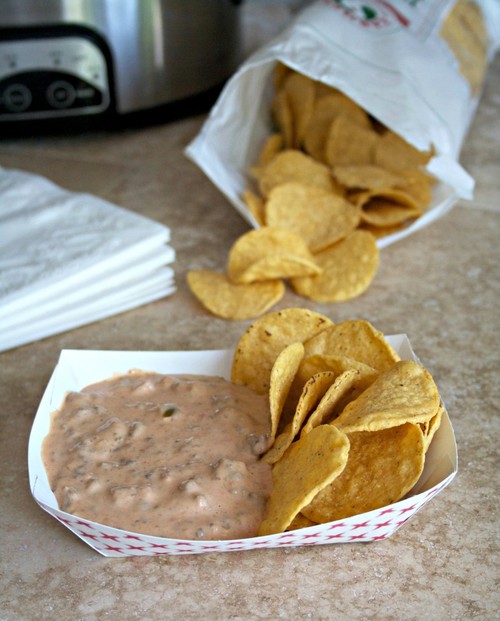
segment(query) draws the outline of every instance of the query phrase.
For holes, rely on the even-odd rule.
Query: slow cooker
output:
[[[165,118],[209,105],[240,60],[240,27],[239,2],[235,0],[43,0],[3,0],[0,15],[0,136],[7,131],[48,127],[93,125],[126,122],[132,119],[153,119],[153,112]]]

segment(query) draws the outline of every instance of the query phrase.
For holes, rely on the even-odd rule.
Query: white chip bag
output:
[[[259,226],[241,198],[245,189],[252,186],[248,170],[255,164],[265,138],[272,132],[271,109],[274,69],[278,61],[305,75],[342,91],[382,123],[420,150],[434,149],[435,154],[426,167],[438,180],[429,210],[408,228],[378,240],[379,247],[383,247],[422,228],[447,213],[459,198],[471,199],[475,182],[459,163],[460,149],[477,106],[486,67],[500,45],[500,3],[496,0],[438,0],[422,3],[405,3],[376,0],[323,0],[314,3],[301,12],[284,32],[250,56],[227,83],[199,134],[186,149],[186,155],[196,163],[252,226]]]

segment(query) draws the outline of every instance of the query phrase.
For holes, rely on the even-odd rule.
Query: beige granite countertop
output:
[[[288,292],[277,308],[307,305],[337,320],[364,317],[386,333],[407,333],[420,359],[435,377],[454,426],[459,452],[459,473],[451,484],[392,537],[381,542],[153,558],[106,559],[93,551],[38,507],[30,495],[26,458],[29,433],[37,406],[62,348],[149,350],[232,348],[248,322],[229,322],[209,316],[188,292],[185,273],[192,267],[224,268],[229,245],[249,227],[207,179],[182,153],[201,126],[203,116],[119,133],[0,141],[0,165],[39,173],[70,189],[91,192],[171,226],[178,289],[175,295],[108,319],[0,354],[1,407],[0,412],[0,621],[71,620],[270,619],[488,620],[499,618],[498,502],[499,360],[498,321],[500,269],[500,59],[498,55],[489,71],[483,97],[463,149],[462,162],[478,183],[473,201],[459,203],[444,219],[383,251],[381,267],[370,289],[356,300],[336,305],[315,305]]]

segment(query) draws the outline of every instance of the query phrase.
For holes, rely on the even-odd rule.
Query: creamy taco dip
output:
[[[81,517],[121,529],[157,536],[198,540],[232,539],[257,535],[272,487],[271,466],[258,458],[269,448],[271,427],[267,395],[259,395],[247,387],[236,385],[218,377],[186,375],[164,375],[139,371],[133,371],[68,394],[59,410],[53,414],[50,431],[43,443],[43,458],[51,487],[62,510]]]

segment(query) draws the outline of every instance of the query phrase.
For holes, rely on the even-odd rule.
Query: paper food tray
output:
[[[433,497],[452,481],[457,471],[457,449],[452,425],[446,412],[427,453],[424,471],[414,488],[403,500],[379,509],[337,521],[273,535],[234,540],[198,541],[166,538],[125,531],[71,515],[60,510],[49,484],[42,459],[42,443],[50,428],[51,413],[61,405],[67,391],[78,391],[87,385],[133,369],[175,374],[183,373],[219,375],[229,379],[233,354],[232,350],[148,352],[73,350],[63,350],[42,398],[34,420],[29,441],[28,458],[30,488],[34,498],[41,508],[49,513],[92,548],[104,556],[114,557],[192,554],[279,547],[290,547],[339,543],[375,541],[389,537],[427,503]],[[386,338],[403,359],[417,359],[406,336],[394,335]]]

